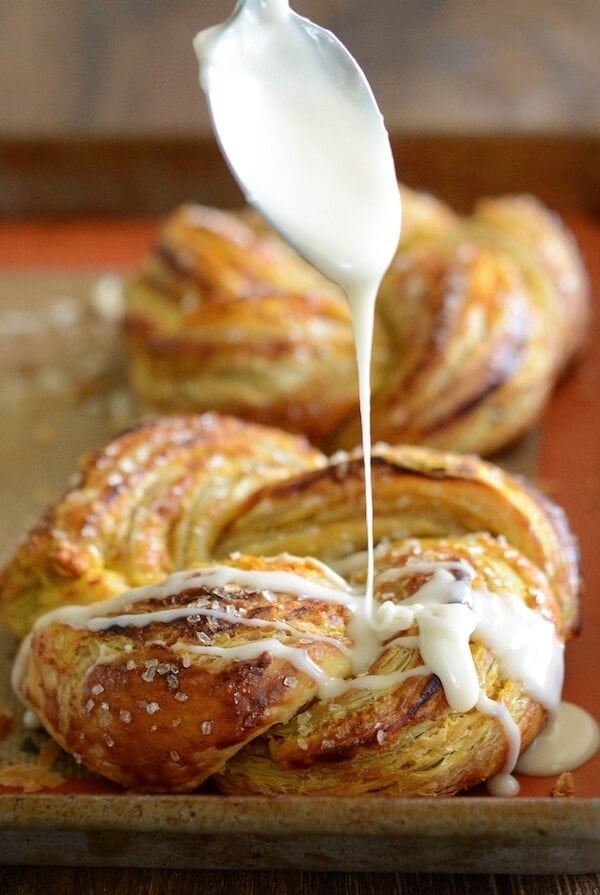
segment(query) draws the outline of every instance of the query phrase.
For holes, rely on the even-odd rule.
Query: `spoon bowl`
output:
[[[381,113],[365,76],[352,56],[332,33],[293,12],[286,0],[239,0],[229,20],[197,35],[193,44],[200,63],[200,77],[216,134],[226,160],[248,202],[258,209],[283,238],[325,275],[345,288],[351,281],[381,278],[396,248],[400,229],[400,203],[391,149]]]

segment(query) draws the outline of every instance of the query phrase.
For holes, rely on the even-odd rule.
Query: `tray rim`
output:
[[[600,798],[532,798],[510,799],[468,796],[447,800],[376,797],[267,797],[210,795],[76,794],[11,794],[0,794],[0,864],[162,867],[187,868],[371,871],[454,873],[594,873],[600,871]]]
[[[559,830],[573,831],[573,821],[578,820],[600,844],[600,797],[542,797],[498,798],[487,796],[457,796],[450,799],[428,797],[410,798],[383,796],[346,797],[336,796],[232,796],[220,794],[144,794],[125,791],[121,793],[0,793],[0,831],[9,827],[33,829],[52,826],[56,829],[69,829],[73,822],[69,816],[71,808],[77,807],[77,828],[121,830],[128,829],[158,832],[165,830],[172,832],[175,822],[181,831],[243,832],[260,820],[265,832],[277,836],[308,832],[325,833],[331,830],[332,819],[336,822],[336,834],[351,835],[364,832],[365,821],[371,823],[371,835],[414,833],[424,835],[445,832],[448,824],[459,821],[464,835],[493,832],[497,834],[511,830],[516,822],[526,831]]]

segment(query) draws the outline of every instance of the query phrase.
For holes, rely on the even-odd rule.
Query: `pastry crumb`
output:
[[[572,772],[563,772],[557,779],[551,791],[551,796],[559,798],[566,797],[573,797],[575,794],[575,788]]]
[[[40,768],[47,771],[51,770],[61,755],[62,751],[59,745],[53,739],[48,738],[42,746],[39,753],[38,764]]]
[[[64,777],[56,772],[50,771],[38,765],[14,764],[0,770],[0,786],[19,789],[26,793],[31,793],[46,789],[53,789],[65,782]]]

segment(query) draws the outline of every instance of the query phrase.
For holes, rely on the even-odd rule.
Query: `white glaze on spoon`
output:
[[[398,246],[401,219],[400,198],[389,140],[382,117],[363,72],[334,35],[292,12],[286,0],[247,0],[228,22],[200,33],[193,42],[200,64],[200,78],[223,152],[246,197],[299,253],[325,276],[345,289],[352,315],[357,355],[362,441],[365,469],[365,490],[368,555],[366,601],[372,602],[373,570],[373,508],[371,474],[370,371],[375,299],[382,279]]]

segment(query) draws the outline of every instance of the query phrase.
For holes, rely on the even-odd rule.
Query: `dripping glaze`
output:
[[[552,716],[556,714],[563,673],[563,645],[556,636],[553,623],[508,593],[496,593],[472,586],[476,570],[465,560],[423,562],[412,558],[403,566],[386,569],[374,576],[375,600],[369,607],[363,590],[352,589],[345,579],[324,564],[314,561],[323,578],[319,581],[277,568],[278,558],[271,559],[273,567],[254,571],[230,565],[212,565],[175,573],[160,583],[128,590],[104,602],[83,606],[61,607],[41,617],[22,644],[13,667],[13,688],[23,696],[31,641],[36,632],[54,622],[95,632],[111,628],[144,627],[152,622],[166,624],[191,615],[223,618],[233,625],[270,628],[267,637],[238,646],[219,647],[205,644],[176,643],[172,648],[182,654],[212,655],[250,662],[267,652],[284,659],[314,680],[320,699],[331,699],[353,688],[381,689],[399,685],[410,676],[435,674],[440,679],[450,709],[465,712],[476,709],[499,720],[510,748],[504,769],[490,784],[492,793],[510,795],[518,789],[512,774],[520,752],[520,731],[503,704],[493,701],[480,687],[469,644],[478,640],[494,651],[505,674],[516,677]],[[351,646],[340,639],[307,632],[283,621],[247,618],[231,604],[218,610],[199,602],[197,593],[179,605],[149,611],[146,604],[195,593],[194,588],[202,590],[204,600],[210,601],[210,593],[240,597],[240,593],[256,593],[275,600],[277,594],[338,604],[348,609]],[[321,640],[334,645],[348,656],[353,675],[348,678],[330,676],[309,656],[306,645]],[[407,671],[373,674],[368,670],[385,649],[395,645],[417,648],[423,663]],[[418,574],[426,578],[412,596],[396,601],[389,598],[390,588],[404,576]],[[96,664],[111,661],[111,656],[103,656]],[[405,634],[416,626],[417,634]]]
[[[368,554],[366,600],[373,599],[373,511],[371,469],[370,372],[375,300],[383,277],[398,246],[401,218],[400,197],[389,139],[382,117],[363,73],[334,35],[292,12],[286,0],[245,0],[229,21],[196,35],[194,46],[200,65],[200,83],[205,91],[214,127],[224,154],[249,203],[253,204],[285,239],[320,272],[345,290],[352,317],[356,348],[364,471]]]

